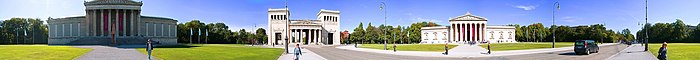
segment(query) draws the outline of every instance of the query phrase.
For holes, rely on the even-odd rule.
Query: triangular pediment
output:
[[[450,20],[470,20],[481,21],[485,21],[488,19],[474,15],[470,14],[472,13],[467,13],[467,14],[453,18],[450,18]]]
[[[130,0],[92,0],[94,1],[90,1],[83,3],[86,5],[132,5],[141,6],[142,4],[142,2],[138,2]]]

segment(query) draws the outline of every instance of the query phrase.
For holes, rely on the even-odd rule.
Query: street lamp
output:
[[[553,27],[552,28],[553,30],[552,31],[553,37],[552,48],[555,48],[556,36],[556,30],[555,26],[556,28],[555,22],[555,18],[556,14],[555,16],[555,11],[553,8],[552,15],[552,23]],[[556,10],[559,10],[560,9],[559,2],[555,2],[554,4],[556,8]]]
[[[386,17],[387,19],[386,14],[386,10],[381,10],[387,5],[383,2],[381,2],[380,6],[380,10],[384,11],[384,24],[382,25],[386,25]],[[387,47],[387,39],[384,39],[384,50],[388,50]],[[383,31],[384,34],[386,34],[386,31]],[[385,38],[386,38],[386,37],[385,36]]]
[[[645,0],[645,27],[648,22],[648,0]],[[645,42],[645,47],[644,51],[648,51],[648,37],[649,39],[648,35],[648,31],[649,30],[645,31],[645,40],[644,38]]]

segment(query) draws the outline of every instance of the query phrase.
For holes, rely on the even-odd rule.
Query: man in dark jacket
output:
[[[659,50],[657,58],[660,60],[667,60],[667,53],[666,55],[667,51],[667,44],[665,41],[662,46],[662,47],[659,48]]]
[[[444,50],[445,48],[445,52],[442,54],[447,55],[448,55],[448,51],[449,47],[448,48],[448,43],[446,43],[445,46]]]
[[[147,42],[147,46],[146,50],[148,53],[148,60],[151,60],[151,53],[153,49],[153,43],[151,39],[148,39]]]

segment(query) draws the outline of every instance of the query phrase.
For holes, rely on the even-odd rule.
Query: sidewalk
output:
[[[622,51],[619,52],[611,57],[605,60],[658,60],[653,54],[649,52],[643,51],[644,50],[644,46],[640,44],[635,44],[631,45]]]
[[[302,55],[299,57],[302,57],[298,60],[328,60],[324,58],[322,56],[318,55],[315,53],[311,51],[306,49],[307,48],[314,48],[318,46],[303,46],[301,47],[302,49]],[[277,59],[280,60],[293,60],[295,56],[294,56],[293,52],[294,48],[294,46],[290,46],[288,50],[289,52],[289,54],[284,54],[284,51],[283,54]],[[266,45],[266,47],[275,48],[280,48],[284,49],[284,47],[279,45],[273,47],[268,45]]]
[[[76,46],[74,47],[83,48],[89,48],[93,49],[93,50],[83,55],[76,59],[77,60],[147,60],[148,56],[147,55],[140,52],[133,48],[120,48],[105,46]],[[151,59],[156,60],[157,60],[156,57],[152,56]]]
[[[445,55],[441,54],[444,52],[434,52],[414,51],[396,51],[396,52],[389,50],[382,50],[363,48],[356,48],[352,45],[336,47],[336,48],[348,50],[362,51],[367,52],[377,53],[390,54],[399,55],[414,56],[435,57],[448,57],[463,58],[478,57],[482,57],[503,56],[515,55],[530,54],[541,53],[552,52],[569,50],[573,50],[573,46],[569,47],[553,48],[537,49],[521,50],[501,51],[494,51],[493,50],[491,54],[486,54],[488,50],[477,45],[471,45],[463,44],[449,50],[449,54]],[[605,44],[601,44],[598,46],[604,46],[613,45],[617,43],[607,43]]]

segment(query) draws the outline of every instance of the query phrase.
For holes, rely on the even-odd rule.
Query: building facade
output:
[[[302,19],[296,20],[288,19],[290,15],[288,8],[282,8],[280,9],[268,9],[268,27],[270,31],[267,32],[268,36],[268,45],[281,45],[287,43],[293,44],[312,45],[337,45],[341,44],[340,41],[340,32],[339,28],[340,18],[340,12],[338,11],[321,9],[317,14],[315,19]]]
[[[486,25],[488,20],[485,18],[474,15],[470,14],[472,13],[467,13],[467,14],[453,18],[450,18],[449,22],[450,24],[449,26],[427,27],[425,27],[421,28],[421,33],[424,34],[429,34],[427,35],[422,35],[421,38],[422,39],[421,43],[427,44],[436,43],[458,43],[481,42],[516,42],[514,36],[515,27],[507,26],[488,26]],[[497,38],[493,39],[489,39],[494,36],[498,36],[499,37],[504,35],[493,35],[497,33],[485,33],[487,32],[506,32],[505,35],[511,35],[514,37],[511,39],[499,39]],[[446,38],[447,39],[442,39],[442,38]],[[512,33],[507,33],[510,32]]]
[[[122,45],[127,44],[145,44],[147,39],[151,39],[165,45],[172,45],[177,44],[177,37],[176,26],[177,20],[169,18],[141,16],[141,7],[143,3],[129,0],[96,0],[92,1],[84,2],[86,16],[69,17],[63,18],[49,18],[48,22],[49,30],[49,37],[48,44],[76,44],[80,45],[87,44],[91,45],[94,44],[100,45],[113,44]],[[113,35],[116,40],[111,40]]]

